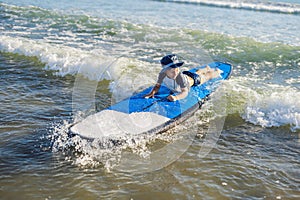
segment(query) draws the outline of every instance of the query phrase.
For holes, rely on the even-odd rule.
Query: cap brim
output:
[[[168,67],[172,68],[176,68],[181,67],[184,63],[185,62],[181,62],[174,64]]]
[[[164,72],[169,69],[181,67],[184,63],[185,62],[178,62],[180,63],[173,64],[169,66],[162,69],[162,72]]]

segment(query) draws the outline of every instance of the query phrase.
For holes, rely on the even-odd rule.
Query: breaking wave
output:
[[[206,0],[165,0],[168,2],[184,3],[197,4],[207,6],[219,7],[226,8],[237,9],[252,10],[256,11],[273,12],[277,13],[294,14],[300,14],[300,4],[296,4],[281,2],[274,2],[259,0]]]

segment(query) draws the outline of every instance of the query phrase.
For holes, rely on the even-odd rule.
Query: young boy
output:
[[[160,61],[163,68],[159,74],[158,79],[156,84],[149,94],[145,95],[145,98],[153,98],[155,94],[159,91],[161,84],[164,82],[167,87],[173,91],[177,95],[169,95],[167,98],[168,100],[173,101],[179,100],[185,98],[188,94],[189,90],[191,86],[196,86],[205,82],[220,75],[222,71],[218,69],[212,70],[208,65],[205,69],[200,69],[195,73],[190,72],[188,71],[180,72],[179,68],[184,64],[184,62],[180,62],[175,54],[171,54],[163,57]]]

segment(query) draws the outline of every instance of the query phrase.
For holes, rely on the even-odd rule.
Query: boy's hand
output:
[[[166,98],[170,101],[176,101],[177,100],[176,96],[170,95]]]
[[[146,95],[145,94],[144,98],[153,98],[154,96],[154,94],[152,93],[150,93]]]
[[[160,87],[160,85],[161,84],[157,83],[156,84],[150,93],[145,95],[144,98],[154,98],[154,96],[158,91]]]

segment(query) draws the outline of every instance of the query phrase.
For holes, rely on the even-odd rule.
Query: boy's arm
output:
[[[161,84],[157,83],[156,84],[151,91],[151,92],[144,96],[146,98],[153,98],[155,94],[159,91]]]
[[[170,95],[166,98],[171,101],[174,101],[186,98],[188,94],[189,91],[187,87],[183,88],[181,88],[181,93],[179,93],[179,94],[175,96],[171,95]]]

